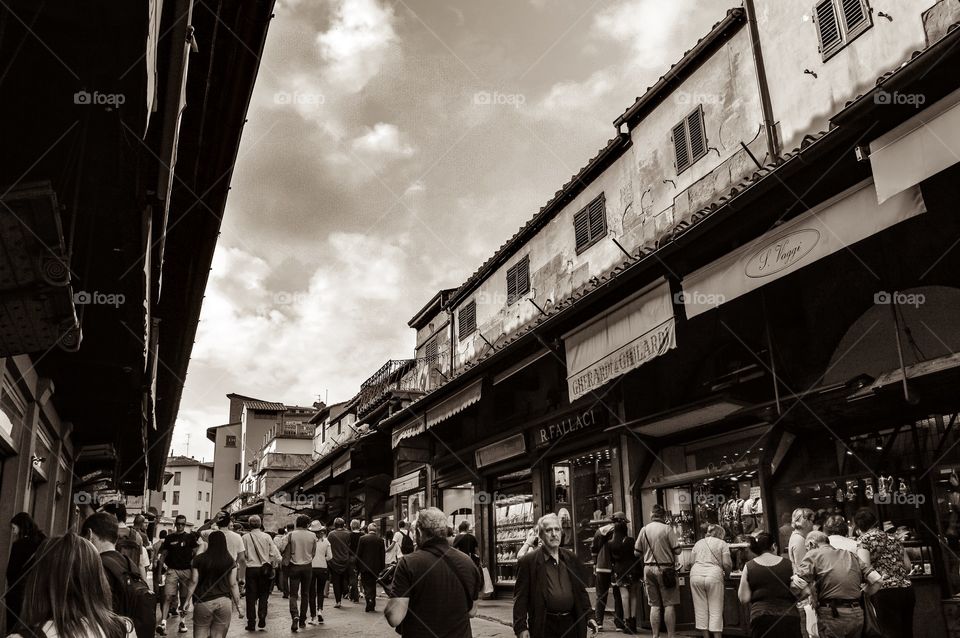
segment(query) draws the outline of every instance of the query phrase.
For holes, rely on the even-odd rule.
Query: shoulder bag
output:
[[[654,558],[654,562],[660,570],[661,579],[665,588],[670,589],[677,587],[678,583],[677,571],[673,562],[667,563],[662,563],[658,562],[654,547],[650,541],[644,528],[642,532],[644,536],[646,543],[650,550]]]
[[[251,541],[258,559],[262,562],[261,572],[264,578],[272,581],[275,577],[275,567],[268,561],[263,559],[260,553],[260,549],[255,536],[251,536]]]

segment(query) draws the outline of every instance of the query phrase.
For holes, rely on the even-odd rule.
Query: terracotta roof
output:
[[[178,467],[201,466],[210,468],[214,467],[212,463],[205,462],[189,457],[175,455],[167,458],[166,463],[166,467]]]
[[[283,403],[262,401],[260,400],[243,400],[242,403],[248,409],[268,411],[283,411],[287,408]]]

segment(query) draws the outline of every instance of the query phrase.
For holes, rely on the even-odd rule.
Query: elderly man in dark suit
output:
[[[356,551],[357,559],[357,566],[362,584],[365,603],[365,612],[375,611],[376,599],[376,579],[385,566],[385,544],[382,539],[375,524],[369,524],[368,532],[359,538]]]
[[[586,590],[585,567],[573,552],[561,548],[562,526],[556,514],[547,514],[538,521],[537,528],[541,542],[539,548],[525,554],[519,561],[514,593],[513,628],[518,638],[586,638],[588,626],[595,634],[597,626]]]

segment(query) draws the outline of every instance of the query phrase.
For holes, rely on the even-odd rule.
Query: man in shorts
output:
[[[199,534],[185,531],[186,525],[186,516],[178,515],[175,519],[175,531],[167,534],[161,547],[159,562],[167,567],[164,585],[164,593],[161,605],[161,622],[157,632],[166,635],[166,620],[171,601],[185,600],[191,580],[192,560],[199,546]],[[177,608],[180,619],[178,633],[184,633],[188,631],[185,622],[182,608]]]
[[[668,568],[675,568],[676,557],[681,551],[676,535],[671,527],[664,522],[666,513],[662,506],[655,504],[651,511],[651,521],[638,532],[634,551],[638,557],[642,557],[644,564],[644,587],[651,610],[650,615],[651,630],[654,638],[659,638],[661,618],[665,621],[668,638],[674,638],[676,623],[676,608],[680,603],[679,586],[675,581],[673,587],[666,587],[663,578],[663,571]]]

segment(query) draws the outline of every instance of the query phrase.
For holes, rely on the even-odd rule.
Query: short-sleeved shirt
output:
[[[859,539],[860,547],[870,552],[870,561],[873,567],[883,578],[882,585],[883,589],[909,587],[913,585],[908,577],[907,568],[903,561],[903,546],[897,539],[879,529],[874,528],[861,535]]]
[[[328,566],[328,560],[332,559],[332,553],[330,544],[327,538],[317,539],[316,550],[311,564],[313,568],[321,568],[326,569]]]
[[[287,534],[290,553],[290,563],[296,565],[305,565],[312,564],[317,544],[317,539],[316,534],[305,529],[297,529]]]
[[[209,536],[215,531],[219,531],[224,534],[226,541],[227,549],[231,556],[236,559],[240,552],[245,550],[244,544],[241,535],[227,528],[208,529],[200,533],[201,537],[205,542],[209,543]]]
[[[268,563],[277,563],[280,559],[280,553],[273,539],[266,533],[259,529],[254,529],[242,537],[246,560],[246,566],[249,568],[256,568]]]
[[[478,557],[478,552],[479,544],[477,538],[472,534],[468,532],[464,533],[461,533],[456,536],[453,543],[454,548],[466,554],[476,561]]]
[[[854,553],[856,553],[859,547],[857,540],[845,536],[837,535],[829,535],[829,539],[831,546]]]
[[[467,556],[450,548],[444,540],[431,540],[421,545],[416,551],[400,557],[394,578],[391,596],[409,599],[409,610],[403,621],[402,634],[404,638],[472,638],[469,611],[484,586],[481,572]],[[449,552],[446,558],[440,558],[441,552]],[[437,564],[438,560],[447,561],[447,565]]]
[[[693,564],[691,571],[691,576],[718,578],[724,578],[724,563],[733,564],[728,544],[720,538],[708,536],[696,542],[692,550]]]
[[[224,597],[230,598],[232,594],[230,580],[230,573],[235,567],[235,563],[215,569],[209,565],[208,558],[203,554],[199,554],[192,560],[192,567],[198,571],[198,581],[194,593],[194,599],[199,602],[205,602]]]
[[[790,536],[788,550],[788,555],[793,567],[794,571],[798,571],[800,565],[807,551],[804,537],[799,531],[794,530]]]
[[[660,521],[653,521],[642,528],[641,532],[637,536],[635,550],[643,553],[645,564],[657,563],[661,565],[672,565],[675,561],[675,555],[673,549],[679,545],[673,528]]]
[[[868,581],[868,576],[874,571],[867,566],[852,552],[830,546],[821,546],[807,552],[801,563],[797,574],[809,583],[816,583],[817,599],[859,600],[861,593],[861,584]]]
[[[165,563],[168,568],[180,570],[188,570],[192,568],[192,561],[195,549],[199,547],[199,538],[197,534],[190,532],[174,532],[168,534],[165,538],[161,549],[166,553]]]
[[[400,555],[400,545],[404,535],[398,531],[393,534],[392,543],[392,547],[386,551],[386,555],[385,560],[387,564],[395,563]]]

